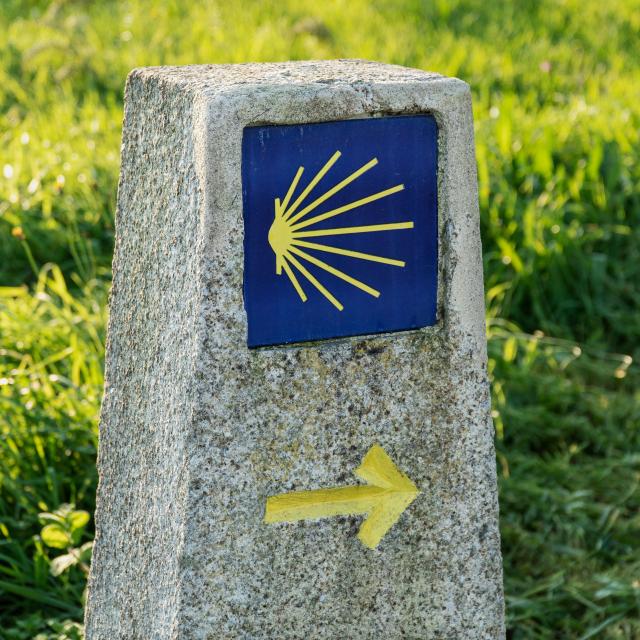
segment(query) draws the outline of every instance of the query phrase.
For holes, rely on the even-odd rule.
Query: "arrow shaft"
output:
[[[323,518],[340,515],[353,515],[369,513],[389,493],[389,489],[373,486],[351,486],[353,487],[336,488],[295,492],[269,497],[267,501],[264,521],[268,523],[277,522],[290,522],[298,520]]]

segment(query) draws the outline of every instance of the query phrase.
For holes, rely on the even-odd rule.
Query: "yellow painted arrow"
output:
[[[368,483],[367,485],[294,492],[273,496],[267,499],[264,523],[289,522],[306,519],[314,519],[342,515],[368,514],[358,533],[358,537],[364,545],[372,549],[376,548],[381,540],[419,493],[415,484],[397,468],[389,456],[380,445],[374,444],[366,454],[361,464],[355,471],[355,475]]]

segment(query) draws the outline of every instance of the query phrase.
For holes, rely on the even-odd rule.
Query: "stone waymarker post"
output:
[[[465,82],[420,71],[360,61],[144,68],[131,73],[127,84],[105,393],[101,424],[97,532],[86,621],[87,639],[324,638],[501,638],[504,632],[494,455],[487,380],[481,253],[470,93]]]

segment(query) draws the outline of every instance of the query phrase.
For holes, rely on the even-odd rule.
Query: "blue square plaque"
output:
[[[254,347],[412,329],[432,325],[436,322],[437,284],[437,124],[432,116],[420,115],[374,118],[302,125],[248,127],[244,130],[242,154],[243,203],[245,239],[244,301],[248,319],[248,347]]]

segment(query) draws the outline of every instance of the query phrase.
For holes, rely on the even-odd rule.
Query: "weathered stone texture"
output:
[[[87,617],[87,640],[255,638],[501,638],[504,632],[495,472],[486,365],[482,271],[470,94],[465,82],[415,70],[360,61],[136,69],[128,79],[105,396],[101,424],[98,530]],[[242,131],[246,125],[298,123],[406,113],[433,113],[439,125],[440,286],[438,326],[415,331],[254,350],[246,349],[246,320],[242,297],[243,231],[240,164]],[[359,517],[265,526],[262,522],[266,497],[285,491],[354,484],[352,472],[373,443],[378,442],[423,491],[373,552],[355,538]]]

